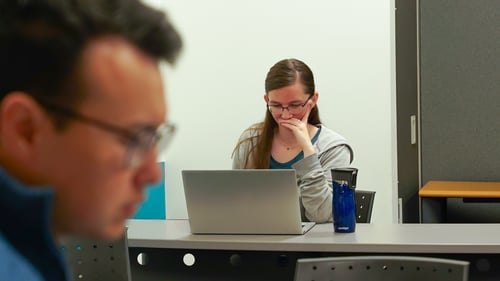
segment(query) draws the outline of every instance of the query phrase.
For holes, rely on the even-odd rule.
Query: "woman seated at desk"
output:
[[[295,169],[301,196],[301,210],[303,220],[321,223],[332,221],[332,182],[330,169],[349,166],[353,159],[353,152],[344,137],[321,124],[317,103],[319,95],[315,90],[315,85],[312,70],[303,62],[296,59],[285,59],[276,63],[268,72],[265,82],[265,92],[264,99],[267,108],[264,121],[251,126],[243,132],[233,152],[233,169]]]

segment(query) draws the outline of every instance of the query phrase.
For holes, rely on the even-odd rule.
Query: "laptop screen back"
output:
[[[247,170],[184,170],[182,173],[187,209],[192,233],[219,234],[302,234],[299,196],[299,192],[296,182],[295,170],[291,169],[287,170]]]

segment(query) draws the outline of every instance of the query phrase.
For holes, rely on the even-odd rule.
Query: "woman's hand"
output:
[[[287,120],[282,120],[280,125],[286,128],[291,130],[295,137],[297,142],[297,145],[301,147],[304,153],[304,157],[308,156],[314,152],[314,148],[311,142],[311,138],[309,134],[308,124],[308,120],[311,109],[312,109],[310,104],[306,104],[307,108],[304,116],[300,119],[295,118],[291,118]]]

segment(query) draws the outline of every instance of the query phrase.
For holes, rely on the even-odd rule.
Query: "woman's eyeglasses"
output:
[[[285,107],[280,104],[276,104],[272,103],[267,105],[269,111],[273,114],[282,114],[285,109],[291,114],[300,114],[305,106],[308,102],[313,96],[312,94],[304,103],[292,103]]]

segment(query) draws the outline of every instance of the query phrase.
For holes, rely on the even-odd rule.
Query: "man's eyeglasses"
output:
[[[103,121],[86,116],[72,109],[53,103],[37,99],[38,102],[44,107],[55,114],[89,124],[111,133],[119,137],[126,147],[127,153],[124,162],[125,167],[130,168],[136,167],[142,163],[146,154],[156,145],[157,152],[161,152],[167,147],[175,132],[175,125],[171,124],[163,124],[158,127],[145,127],[135,130],[128,129],[116,126]]]
[[[291,114],[300,114],[305,106],[308,102],[313,96],[312,94],[304,103],[293,103],[285,107],[280,104],[268,104],[267,106],[269,110],[272,114],[282,114],[285,109]]]

